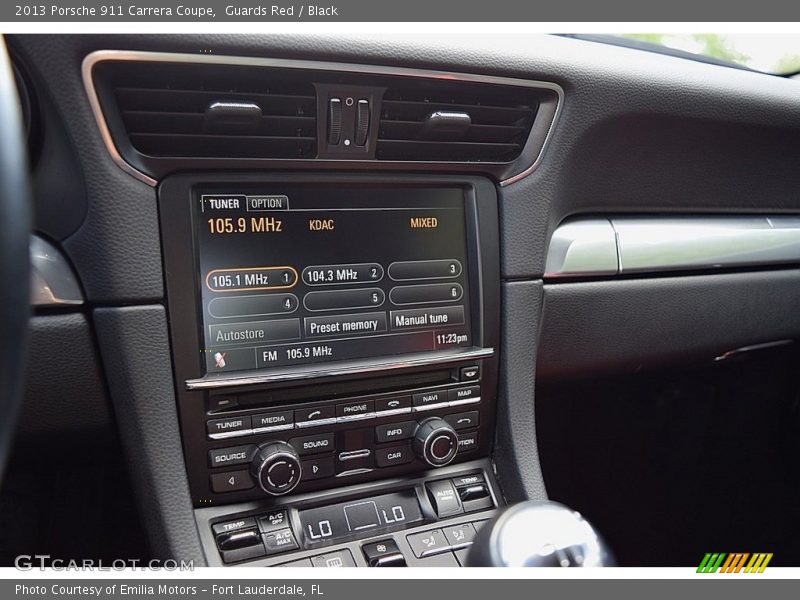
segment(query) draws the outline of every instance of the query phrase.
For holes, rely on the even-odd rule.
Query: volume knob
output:
[[[269,443],[260,447],[256,453],[251,464],[251,473],[263,491],[271,495],[281,495],[291,492],[301,480],[302,470],[298,454],[292,446],[285,442],[279,441]]]
[[[458,437],[454,429],[443,419],[436,417],[432,417],[421,422],[417,428],[413,442],[413,447],[417,456],[432,466],[437,467],[448,465],[455,458],[458,448]]]

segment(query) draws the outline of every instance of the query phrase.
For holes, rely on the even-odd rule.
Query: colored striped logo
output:
[[[737,573],[741,572],[746,573],[763,573],[767,567],[773,556],[773,553],[706,553],[697,569],[697,573]]]

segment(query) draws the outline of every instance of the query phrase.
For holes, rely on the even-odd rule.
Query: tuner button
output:
[[[434,467],[446,466],[455,458],[458,447],[458,437],[454,429],[443,419],[436,417],[432,417],[421,422],[418,427],[413,441],[414,450],[418,457]]]
[[[251,472],[256,481],[263,491],[271,495],[283,495],[293,490],[300,481],[302,472],[298,454],[292,446],[285,442],[273,442],[261,446],[256,453],[251,464]]]

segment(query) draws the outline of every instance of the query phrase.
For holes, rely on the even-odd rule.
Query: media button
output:
[[[253,433],[260,433],[285,430],[294,428],[293,419],[293,410],[282,411],[259,414],[252,417],[252,425]]]
[[[334,433],[325,433],[316,435],[292,438],[289,442],[297,451],[301,455],[309,455],[334,451]]]
[[[295,409],[295,423],[298,428],[302,428],[316,426],[331,424],[336,423],[336,411],[333,405],[300,409]]]
[[[220,419],[211,420],[207,422],[207,431],[211,439],[223,439],[229,437],[248,435],[251,433],[251,418],[248,416],[241,416],[237,417],[231,417]]]

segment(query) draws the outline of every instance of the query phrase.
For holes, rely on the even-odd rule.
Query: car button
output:
[[[381,468],[407,464],[414,460],[414,455],[409,446],[396,446],[387,448],[379,448],[375,450],[375,457],[376,465]]]

